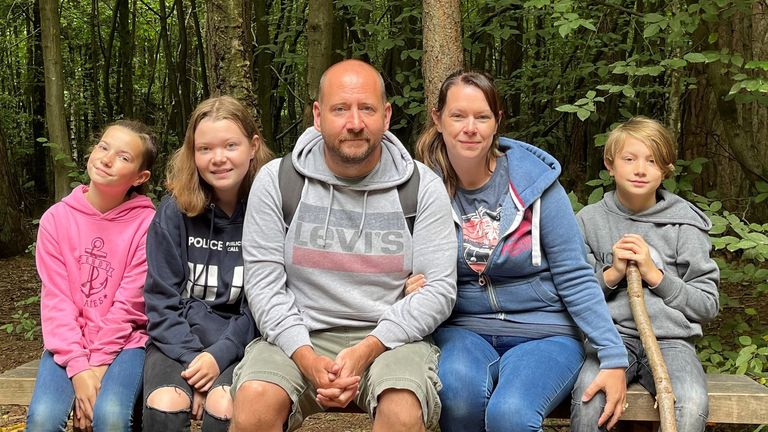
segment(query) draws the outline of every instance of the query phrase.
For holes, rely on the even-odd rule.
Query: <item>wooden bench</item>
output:
[[[759,384],[745,376],[720,374],[707,374],[710,404],[709,423],[722,424],[750,424],[759,425],[768,424],[768,388]],[[33,391],[38,361],[33,361],[0,374],[0,405],[29,405]],[[628,390],[627,400],[630,404],[622,417],[622,421],[637,422],[645,422],[649,426],[658,421],[658,413],[654,406],[654,400],[640,385],[634,384]],[[567,419],[569,415],[569,403],[564,403],[550,417]],[[351,409],[345,412],[356,412]]]

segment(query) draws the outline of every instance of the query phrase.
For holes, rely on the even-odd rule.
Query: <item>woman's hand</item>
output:
[[[598,426],[605,425],[606,429],[612,429],[616,424],[626,408],[626,377],[624,368],[614,368],[612,369],[602,369],[585,391],[582,397],[582,402],[586,402],[592,399],[597,392],[602,391],[605,393],[606,403],[604,410],[598,421]]]
[[[210,388],[216,378],[219,376],[220,372],[217,362],[209,352],[202,352],[191,362],[188,368],[181,373],[181,377],[197,390],[201,392],[207,392]]]

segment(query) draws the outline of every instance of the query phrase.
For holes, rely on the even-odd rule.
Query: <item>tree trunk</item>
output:
[[[54,183],[54,190],[56,202],[70,193],[69,169],[66,165],[71,159],[70,147],[65,116],[66,110],[64,102],[64,88],[60,42],[60,27],[58,11],[58,0],[39,0],[41,16],[42,44],[45,70],[46,118],[49,135],[49,141],[57,145],[58,151],[53,151]]]
[[[277,145],[275,138],[273,123],[269,117],[272,105],[273,77],[270,67],[274,57],[274,53],[270,50],[266,49],[258,49],[256,56],[256,76],[257,96],[259,104],[259,112],[267,118],[267,121],[262,122],[262,132],[264,140],[273,151],[277,151]],[[255,14],[254,18],[256,27],[256,46],[260,48],[270,44],[269,24],[269,19],[266,0],[254,0]]]
[[[36,195],[40,197],[49,197],[49,181],[47,164],[49,151],[47,147],[36,139],[46,137],[45,128],[45,81],[40,24],[40,10],[38,2],[34,2],[33,11],[33,25],[34,35],[29,40],[32,54],[28,56],[28,70],[30,71],[29,90],[32,106],[32,116],[31,123],[34,142],[34,161],[32,171]]]
[[[187,61],[188,57],[188,46],[186,22],[184,10],[184,4],[183,0],[175,0],[175,6],[177,15],[179,40],[179,46],[176,67],[179,83],[182,129],[186,129],[186,122],[192,112],[191,101],[191,85],[188,73]]]
[[[307,27],[307,62],[306,73],[307,93],[305,101],[305,122],[307,126],[311,124],[312,110],[312,104],[317,98],[320,79],[325,70],[331,65],[333,28],[334,23],[333,4],[332,0],[309,0],[308,4]]]
[[[686,159],[706,156],[710,160],[696,185],[696,190],[701,193],[716,189],[723,197],[736,198],[723,203],[730,209],[738,211],[750,208],[747,217],[756,220],[765,220],[768,216],[768,206],[750,206],[747,198],[752,194],[750,186],[756,180],[768,181],[768,107],[755,102],[738,102],[734,99],[725,100],[734,81],[721,63],[714,62],[704,65],[696,65],[693,69],[693,75],[697,80],[697,86],[686,95],[683,112],[683,143],[680,157]],[[730,17],[708,25],[703,24],[695,36],[699,40],[706,40],[709,34],[714,33],[720,35],[716,43],[702,49],[720,50],[726,48],[732,52],[741,53],[745,62],[768,58],[768,45],[764,37],[768,32],[768,6],[760,2],[752,4],[752,12],[746,14],[739,12]],[[768,78],[768,74],[764,72],[752,72],[764,80]]]
[[[185,119],[181,118],[181,113],[178,81],[168,28],[168,19],[170,14],[168,13],[165,0],[159,0],[158,4],[159,8],[160,30],[160,35],[162,42],[165,59],[167,78],[167,87],[170,98],[170,106],[166,108],[168,111],[168,126],[174,130],[180,142],[183,142],[185,131],[183,127]]]
[[[208,68],[209,88],[211,95],[229,95],[237,98],[253,111],[258,107],[257,99],[252,87],[251,61],[252,57],[252,44],[250,28],[252,11],[250,0],[212,0],[206,2],[206,37],[208,45],[207,62]]]
[[[210,95],[208,85],[208,81],[205,50],[205,45],[203,40],[196,0],[191,0],[191,6],[192,18],[194,26],[196,41],[196,49],[198,56],[200,68],[200,80],[202,83],[201,87],[203,99],[208,99]]]
[[[5,258],[21,254],[31,241],[31,236],[24,224],[22,203],[17,182],[18,176],[14,173],[8,158],[6,135],[0,124],[0,220],[4,221],[0,226],[0,258]]]
[[[439,90],[443,80],[454,70],[463,66],[463,51],[461,33],[461,19],[460,2],[456,0],[423,0],[423,41],[424,45],[423,68],[424,85],[426,100],[426,106],[428,110],[435,107]],[[431,117],[427,116],[428,122]]]

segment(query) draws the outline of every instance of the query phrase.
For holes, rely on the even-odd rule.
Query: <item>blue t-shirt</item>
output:
[[[454,197],[455,202],[460,214],[463,240],[462,253],[468,265],[475,271],[480,273],[485,269],[491,253],[499,241],[500,235],[501,207],[509,189],[508,163],[505,156],[497,157],[495,169],[489,181],[479,188],[472,190],[458,188]]]

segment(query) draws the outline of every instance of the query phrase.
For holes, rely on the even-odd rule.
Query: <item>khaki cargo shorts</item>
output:
[[[376,410],[378,396],[387,389],[405,389],[415,394],[421,404],[423,419],[428,430],[437,429],[441,406],[438,395],[441,385],[437,375],[439,350],[430,340],[406,344],[385,352],[376,359],[361,378],[359,392],[353,401],[373,418]],[[248,381],[256,380],[273,383],[284,389],[293,403],[286,427],[287,432],[298,429],[306,416],[326,410],[315,401],[316,391],[303,376],[297,366],[279,347],[259,338],[250,343],[246,348],[244,357],[235,370],[231,390],[233,399],[239,386]],[[357,343],[369,335],[372,328],[338,328],[310,333],[310,338],[316,353],[334,359],[338,352]]]

